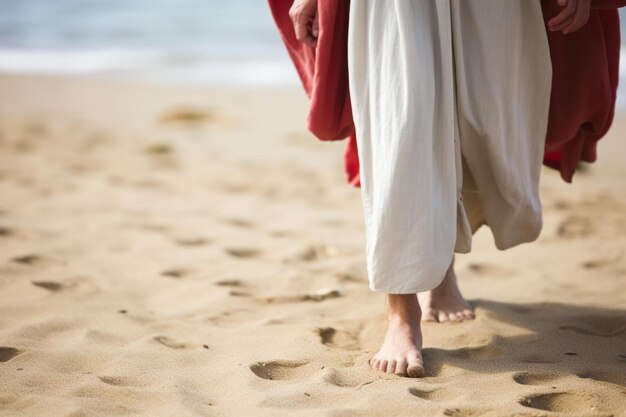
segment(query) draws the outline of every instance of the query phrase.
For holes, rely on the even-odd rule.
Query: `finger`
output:
[[[304,40],[308,33],[308,29],[306,23],[302,18],[296,16],[296,20],[294,22],[294,27],[296,38],[297,40],[302,41]]]
[[[576,5],[574,1],[568,1],[567,5],[564,8],[558,15],[548,21],[550,28],[554,30],[554,27],[559,25],[573,16],[576,10],[575,7]]]
[[[566,21],[565,21],[558,25],[551,27],[550,28],[551,31],[559,31],[561,30],[571,23],[574,17],[572,14]]]
[[[300,41],[304,43],[309,46],[314,47],[316,46],[316,41],[311,35],[306,22],[302,22],[298,21],[295,26],[295,30],[296,38]]]
[[[548,25],[551,30],[557,30],[556,28],[563,24],[567,21],[573,17],[573,13],[566,9],[563,9],[559,14],[548,21]]]
[[[308,10],[302,7],[301,3],[296,2],[289,11],[289,15],[293,23],[295,35],[297,40],[311,47],[315,47],[317,43],[315,38],[311,33],[310,24],[316,10]]]
[[[575,31],[583,27],[587,22],[589,18],[590,6],[589,0],[580,1],[572,22],[563,29],[563,33],[570,33]]]
[[[316,38],[319,36],[319,13],[316,13],[313,21],[312,28],[312,36]]]
[[[317,39],[312,36],[311,34],[307,35],[303,41],[305,44],[313,48],[315,48],[317,45]]]

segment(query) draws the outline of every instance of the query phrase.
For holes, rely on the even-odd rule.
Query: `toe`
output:
[[[387,366],[386,373],[392,374],[395,373],[397,364],[398,363],[394,360],[390,360]]]
[[[382,372],[386,372],[388,363],[388,360],[384,359],[380,361],[379,364],[378,370]]]
[[[424,311],[422,315],[422,321],[429,322],[437,322],[437,318],[435,312],[431,309],[427,309],[429,310]]]
[[[410,377],[422,377],[425,375],[425,371],[421,361],[409,361],[407,369],[407,375]]]
[[[370,367],[375,370],[379,369],[378,368],[378,360],[375,358],[371,358],[370,361]]]
[[[395,374],[401,376],[405,376],[406,374],[408,364],[406,360],[402,359],[397,361],[395,369]]]
[[[457,313],[451,312],[450,313],[449,311],[448,316],[449,321],[459,321],[459,319],[456,314]]]
[[[424,376],[425,372],[423,365],[423,361],[422,358],[421,353],[415,353],[407,358],[407,375],[410,377],[420,377]]]
[[[475,317],[475,313],[471,310],[467,309],[463,311],[463,313],[464,317],[468,319],[474,319]]]
[[[438,321],[441,322],[447,322],[448,320],[448,315],[443,311],[439,311],[438,314]]]
[[[461,322],[464,318],[465,317],[463,312],[461,311],[457,312],[456,311],[455,315],[457,319],[457,320],[461,320]]]

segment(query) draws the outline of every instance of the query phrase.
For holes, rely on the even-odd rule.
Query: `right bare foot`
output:
[[[416,377],[421,377],[425,374],[422,355],[422,339],[420,323],[421,313],[416,294],[388,294],[388,308],[387,313],[388,329],[381,349],[370,359],[369,363],[372,368],[379,371],[403,376]]]

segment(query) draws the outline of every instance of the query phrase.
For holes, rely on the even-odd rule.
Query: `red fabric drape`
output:
[[[616,8],[626,6],[626,0],[594,0],[589,21],[582,29],[568,35],[547,30],[553,70],[552,86],[544,165],[559,170],[564,181],[571,183],[578,161],[594,162],[596,158],[596,144],[607,132],[613,121],[619,73],[620,35],[619,17]],[[310,100],[310,105],[307,120],[308,129],[320,140],[338,140],[348,138],[344,151],[344,167],[347,182],[356,187],[360,186],[358,155],[349,95],[347,56],[347,41],[349,0],[326,0],[318,2],[319,24],[320,29],[317,48],[310,48],[296,39],[289,13],[293,0],[268,0],[273,17]],[[555,0],[542,0],[543,17],[546,22],[557,14],[560,9]]]

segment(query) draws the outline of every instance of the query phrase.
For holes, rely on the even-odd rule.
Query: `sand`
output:
[[[380,346],[385,330],[385,295],[369,291],[364,262],[364,229],[359,190],[345,184],[342,162],[343,142],[320,142],[305,130],[306,99],[302,91],[151,86],[121,81],[2,75],[0,85],[0,416],[83,416],[114,415],[179,416],[626,416],[626,140],[626,118],[617,118],[608,136],[600,143],[598,161],[576,174],[572,185],[562,181],[555,170],[542,171],[543,230],[539,240],[504,251],[496,250],[488,227],[481,228],[474,239],[473,252],[456,256],[458,282],[478,314],[475,321],[423,324],[427,377],[417,379],[377,373],[366,364]]]

